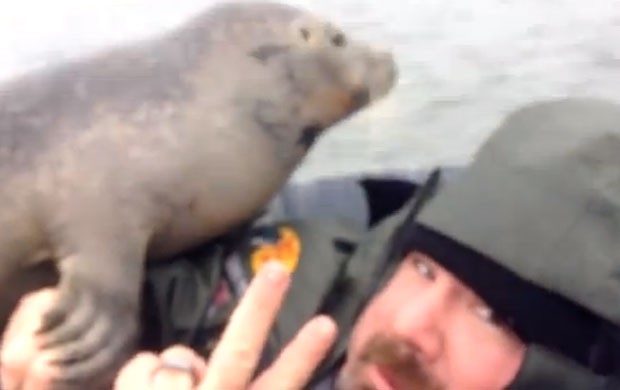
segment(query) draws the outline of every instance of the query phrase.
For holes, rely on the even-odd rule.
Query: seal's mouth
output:
[[[297,142],[299,146],[300,144],[305,150],[309,150],[313,146],[317,139],[323,131],[323,127],[318,124],[313,124],[307,126],[302,129],[300,136]]]
[[[369,88],[360,88],[352,94],[351,101],[351,108],[353,112],[369,104],[371,100],[371,96]]]

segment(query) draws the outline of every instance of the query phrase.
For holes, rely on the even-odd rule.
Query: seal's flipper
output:
[[[60,368],[59,373],[55,380],[63,388],[83,389],[92,385],[109,385],[99,382],[113,380],[114,375],[131,355],[137,337],[138,327],[139,288],[141,284],[145,242],[135,229],[130,229],[126,226],[110,226],[104,229],[98,224],[96,234],[90,229],[82,229],[79,234],[71,234],[72,247],[79,248],[75,254],[61,260],[59,265],[60,271],[59,295],[57,301],[44,315],[38,332],[42,337],[42,349],[53,352],[52,363]],[[92,383],[95,377],[98,383]]]

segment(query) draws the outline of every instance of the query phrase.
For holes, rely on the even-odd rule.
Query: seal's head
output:
[[[288,31],[289,44],[278,49],[282,51],[280,57],[277,50],[271,49],[271,61],[278,62],[287,70],[287,75],[296,87],[291,98],[305,100],[313,110],[310,116],[315,119],[318,128],[325,128],[347,117],[353,113],[387,94],[394,85],[396,78],[396,68],[392,53],[380,50],[360,41],[356,41],[342,30],[329,22],[307,15],[298,17],[290,23]],[[256,52],[265,61],[265,48]]]
[[[212,70],[226,76],[217,79],[225,81],[219,91],[243,91],[234,96],[234,106],[250,114],[265,132],[277,140],[280,153],[287,156],[289,163],[302,157],[315,140],[325,129],[350,116],[388,93],[394,85],[397,78],[396,64],[391,53],[377,49],[354,39],[332,23],[314,14],[289,5],[267,2],[249,2],[245,3],[226,3],[212,10],[208,28],[211,39],[211,57],[217,53],[219,68]]]

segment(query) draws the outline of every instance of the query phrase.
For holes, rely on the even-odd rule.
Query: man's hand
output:
[[[49,356],[39,351],[38,345],[40,340],[35,334],[41,323],[42,314],[52,305],[57,294],[54,289],[44,289],[27,295],[21,299],[20,303],[8,324],[2,339],[0,375],[3,390],[19,389],[24,390],[44,390],[48,388],[50,380],[54,374],[53,369],[45,363]]]
[[[174,346],[157,355],[149,353],[139,353],[121,370],[115,384],[115,390],[152,389],[177,389],[218,390],[223,389],[290,390],[303,388],[311,374],[323,358],[335,339],[336,327],[330,319],[320,316],[309,321],[298,333],[296,337],[282,352],[274,364],[252,381],[252,376],[273,323],[283,301],[290,282],[290,276],[280,264],[272,263],[262,268],[251,283],[246,293],[233,313],[229,323],[210,360],[206,362],[190,349],[180,346]],[[54,290],[45,290],[28,296],[20,304],[7,329],[2,356],[3,361],[2,378],[5,389],[44,390],[52,373],[37,348],[37,340],[34,335],[43,312],[54,300]]]
[[[251,283],[246,293],[235,310],[223,335],[209,361],[205,362],[189,349],[178,346],[170,348],[158,356],[151,354],[141,354],[135,357],[121,372],[116,383],[116,390],[128,390],[137,388],[156,389],[239,390],[243,389],[262,390],[294,390],[303,388],[313,371],[318,365],[335,339],[336,331],[334,323],[326,317],[317,317],[308,322],[298,333],[295,338],[282,352],[272,366],[252,381],[252,376],[264,345],[282,303],[291,278],[281,265],[274,263],[262,268]]]

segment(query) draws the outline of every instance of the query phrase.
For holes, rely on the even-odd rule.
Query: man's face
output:
[[[431,258],[419,252],[414,252],[406,256],[384,288],[372,299],[353,329],[346,362],[339,375],[337,389],[342,390],[393,390],[398,389],[497,390],[505,388],[515,376],[523,360],[525,347],[512,331],[494,316],[493,311],[471,290]]]

